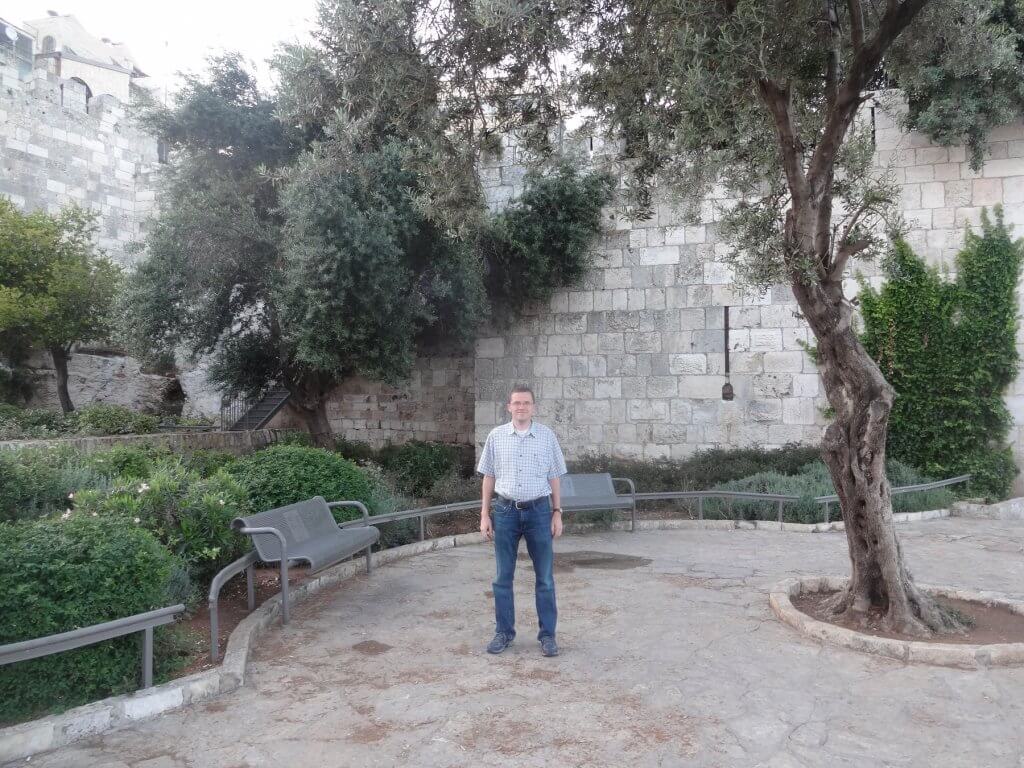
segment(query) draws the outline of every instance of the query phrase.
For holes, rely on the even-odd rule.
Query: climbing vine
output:
[[[898,394],[890,419],[888,450],[891,457],[914,465],[929,475],[942,476],[972,473],[971,490],[991,498],[1006,498],[1017,470],[1007,439],[1012,420],[1002,397],[1017,373],[1019,362],[1015,344],[1017,326],[1016,287],[1022,260],[1022,242],[1012,239],[1000,208],[994,210],[994,220],[984,211],[980,234],[968,230],[965,245],[956,258],[956,281],[944,280],[936,268],[927,267],[904,240],[897,241],[885,265],[886,283],[878,292],[865,285],[860,295],[865,327],[864,344]]]

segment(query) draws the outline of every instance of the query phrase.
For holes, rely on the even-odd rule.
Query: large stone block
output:
[[[668,401],[655,401],[634,399],[627,402],[627,417],[631,422],[656,421],[664,422],[669,420],[670,409]]]
[[[701,375],[685,375],[680,377],[679,384],[679,394],[683,397],[695,399],[720,399],[723,386],[726,382],[725,376]]]

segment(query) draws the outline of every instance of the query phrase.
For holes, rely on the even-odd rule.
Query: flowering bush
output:
[[[116,477],[108,490],[82,490],[73,499],[77,514],[120,517],[133,522],[150,531],[172,552],[185,562],[194,578],[205,580],[222,567],[242,554],[246,547],[246,540],[230,528],[233,519],[250,513],[249,495],[243,485],[221,469],[206,479],[175,460],[164,459],[157,461],[149,477],[144,480],[128,477]]]

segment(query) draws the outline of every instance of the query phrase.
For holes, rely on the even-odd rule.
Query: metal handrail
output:
[[[143,632],[143,651],[142,655],[143,689],[153,686],[153,628],[173,622],[176,614],[184,612],[186,606],[179,604],[58,634],[0,646],[0,666],[50,655],[75,649],[136,632]]]
[[[211,583],[208,595],[208,599],[211,634],[211,661],[217,661],[219,653],[219,615],[218,606],[219,594],[225,583],[243,570],[246,570],[248,611],[252,612],[255,608],[254,566],[258,559],[258,554],[255,549],[227,566],[215,575]]]
[[[709,498],[721,498],[733,500],[775,501],[779,507],[778,521],[782,523],[782,510],[785,503],[797,501],[804,497],[796,495],[759,493],[724,490],[702,490],[698,491],[649,492],[617,495],[624,500],[633,499],[637,502],[644,501],[666,501],[686,499],[697,499],[699,519],[703,520],[703,500]],[[421,541],[423,537],[423,519],[439,514],[479,509],[480,500],[457,502],[372,516],[373,525],[415,518],[420,518]],[[894,495],[934,489],[969,481],[972,475],[967,474],[944,480],[889,489],[890,493]],[[815,497],[814,502],[824,505],[827,523],[829,504],[838,501],[837,495]],[[365,524],[364,520],[359,519],[339,524],[343,528]],[[625,478],[613,478],[613,480],[625,480]],[[582,508],[574,511],[587,511]]]

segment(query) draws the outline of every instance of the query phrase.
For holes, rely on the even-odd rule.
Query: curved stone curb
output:
[[[878,637],[817,620],[797,609],[789,599],[806,592],[835,591],[846,587],[846,578],[822,577],[787,580],[774,587],[769,595],[769,603],[773,612],[780,620],[807,636],[864,653],[883,656],[906,662],[914,662],[967,669],[976,669],[1024,664],[1024,643],[984,644],[950,644],[907,641]],[[944,587],[921,585],[923,589],[936,596],[977,602],[994,607],[1000,607],[1024,616],[1024,603],[1012,600],[993,592],[960,590]]]
[[[660,520],[637,520],[637,530],[711,529],[726,530],[762,530],[813,533],[846,530],[842,520],[828,523],[804,524],[783,522],[780,529],[780,524],[775,520],[746,521],[707,519],[703,520],[685,519],[664,519]],[[619,520],[609,524],[595,523],[566,523],[564,532],[572,534],[594,531],[630,531],[630,522]],[[893,514],[894,523],[917,522],[945,518],[949,518],[952,514],[946,509]]]
[[[221,666],[135,693],[113,697],[72,709],[60,714],[0,729],[0,765],[67,745],[78,740],[99,735],[186,705],[200,703],[243,686],[249,654],[261,633],[276,621],[280,613],[280,594],[266,600],[231,632]],[[485,542],[480,532],[432,539],[374,553],[373,564],[378,566],[423,553]],[[291,604],[295,605],[327,587],[338,584],[365,570],[365,561],[360,557],[333,567],[291,591]]]

